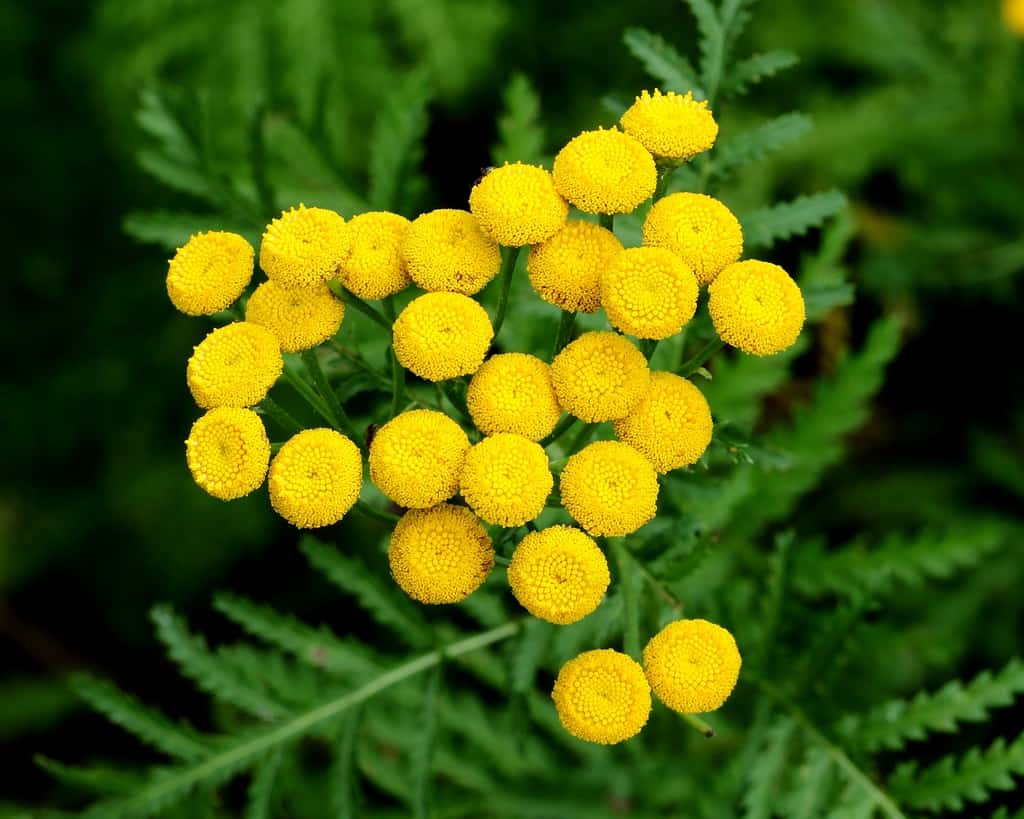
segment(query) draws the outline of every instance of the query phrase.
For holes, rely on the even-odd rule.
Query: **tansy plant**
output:
[[[374,618],[386,635],[366,640],[355,622],[316,626],[236,595],[219,596],[215,608],[265,646],[238,643],[212,650],[166,606],[153,612],[158,634],[185,675],[224,706],[208,733],[163,716],[103,682],[82,678],[77,688],[90,703],[172,761],[123,773],[42,761],[56,776],[101,794],[86,816],[232,815],[241,801],[248,816],[797,816],[907,816],[983,800],[1024,767],[1022,740],[926,768],[877,762],[875,752],[975,719],[1024,688],[1021,664],[913,699],[878,704],[847,690],[865,665],[899,689],[900,669],[876,667],[899,643],[899,631],[864,633],[864,617],[901,586],[949,576],[1001,548],[1011,531],[999,521],[981,522],[968,549],[960,532],[883,544],[861,559],[852,548],[831,552],[774,529],[842,453],[842,438],[858,426],[900,339],[896,323],[882,319],[789,419],[754,429],[762,399],[787,378],[791,364],[814,343],[804,328],[852,299],[841,260],[851,230],[842,217],[825,232],[820,251],[781,266],[768,259],[774,243],[821,225],[844,208],[843,196],[831,191],[737,214],[727,203],[729,177],[789,139],[785,118],[733,135],[717,118],[746,88],[796,60],[781,52],[732,60],[750,2],[690,0],[701,31],[699,71],[660,37],[638,29],[625,42],[661,85],[616,108],[615,118],[579,133],[545,162],[534,94],[522,78],[510,84],[496,162],[467,192],[467,209],[389,212],[410,197],[425,99],[394,101],[378,131],[368,205],[357,214],[297,203],[272,220],[259,237],[216,229],[196,233],[178,247],[167,269],[167,293],[178,310],[216,323],[187,360],[186,381],[200,413],[185,442],[187,465],[198,487],[225,502],[266,489],[273,510],[304,534],[299,545],[314,567]],[[271,200],[258,178],[226,183],[247,213]],[[222,787],[237,777],[248,781],[244,792]]]

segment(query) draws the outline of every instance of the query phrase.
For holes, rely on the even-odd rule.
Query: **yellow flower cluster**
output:
[[[461,494],[471,509],[487,522],[506,527],[519,527],[535,519],[543,510],[554,483],[548,464],[547,454],[540,445],[521,436],[510,433],[498,433],[474,445],[467,453],[460,483]]]
[[[594,313],[601,308],[601,273],[611,267],[624,248],[612,231],[590,222],[570,221],[548,239],[530,250],[527,262],[527,271],[532,286],[543,300],[570,312]]]
[[[267,227],[261,243],[260,266],[269,278],[285,288],[303,288],[326,282],[334,276],[343,257],[348,243],[348,235],[344,218],[330,210],[319,208],[306,208],[302,205],[284,213]]]
[[[637,735],[647,722],[652,704],[650,687],[641,666],[627,655],[610,649],[599,649],[582,653],[562,666],[555,683],[552,695],[561,723],[569,733],[586,741],[603,744],[616,744]]]
[[[236,499],[249,494],[261,486],[266,476],[270,457],[270,444],[262,422],[257,414],[251,410],[232,407],[216,407],[200,417],[193,425],[186,443],[186,455],[189,468],[197,484],[212,496],[224,500]]]
[[[339,329],[345,314],[345,305],[337,300],[325,284],[299,289],[284,289],[272,280],[267,280],[256,288],[246,306],[246,321],[265,327],[275,336],[283,352],[296,352],[310,349],[333,337]]]
[[[170,263],[166,281],[168,295],[173,305],[183,313],[194,316],[214,314],[227,308],[236,301],[248,285],[253,274],[254,250],[247,240],[236,234],[216,231],[193,235],[186,244],[178,249]]]
[[[551,378],[549,365],[540,359],[523,353],[507,353],[491,356],[475,373],[468,387],[466,399],[468,410],[476,427],[484,434],[512,433],[537,442],[552,432],[562,412]]]
[[[661,701],[674,710],[686,714],[696,714],[716,710],[725,702],[736,685],[742,660],[735,640],[728,630],[700,618],[671,622],[650,640],[643,651],[643,664],[651,688]]]
[[[340,283],[359,298],[375,300],[399,293],[412,283],[401,251],[404,238],[410,224],[406,218],[397,214],[386,212],[369,212],[354,217],[347,223],[348,243],[338,268]]]
[[[359,450],[351,440],[330,428],[305,429],[287,441],[271,462],[268,481],[271,505],[283,518],[298,528],[318,528],[338,522],[349,510],[357,500],[361,489],[363,469]]]
[[[709,287],[708,308],[715,328],[722,340],[743,351],[758,356],[770,355],[786,349],[794,344],[802,329],[805,318],[805,304],[798,286],[780,266],[760,261],[749,260],[730,265],[722,271]]]
[[[615,264],[606,269],[601,279],[601,300],[611,324],[621,332],[643,339],[661,340],[676,334],[692,319],[696,311],[699,286],[693,272],[671,251],[656,247],[638,247],[621,252]]]
[[[740,223],[724,204],[706,195],[690,193],[676,193],[665,197],[652,206],[643,224],[642,232],[644,246],[665,248],[676,254],[694,274],[701,285],[707,285],[728,265],[739,259],[743,249],[743,238]]]
[[[631,534],[655,517],[659,488],[656,471],[647,459],[628,444],[616,441],[599,441],[590,444],[570,458],[561,473],[560,482],[561,501],[566,511],[591,535],[617,537]]]
[[[1003,20],[1008,30],[1015,35],[1019,37],[1024,37],[1024,0],[1003,0],[1002,5],[1002,12]]]
[[[472,189],[469,200],[471,212],[477,219],[484,232],[500,245],[515,247],[534,244],[546,240],[563,226],[568,214],[568,205],[555,188],[551,174],[545,169],[516,162],[490,171]]]
[[[472,213],[462,210],[442,209],[425,213],[413,221],[406,231],[401,244],[401,255],[411,280],[422,289],[431,292],[447,292],[472,295],[478,292],[498,274],[501,263],[499,245],[484,232],[477,218]]]
[[[187,366],[187,382],[194,399],[199,406],[206,409],[217,407],[250,407],[263,400],[283,369],[283,361],[278,341],[272,333],[261,325],[249,322],[236,322],[213,331],[195,348]]]
[[[574,416],[589,422],[602,422],[624,417],[641,399],[649,384],[649,369],[644,355],[626,337],[610,332],[589,332],[575,340],[556,356],[551,366],[551,376],[556,394],[563,408]]]
[[[482,363],[493,339],[493,329],[486,311],[474,300],[458,293],[436,292],[422,295],[410,302],[393,324],[393,347],[395,355],[401,365],[419,377],[429,381],[441,381],[475,373]]]
[[[556,156],[553,168],[553,181],[558,192],[582,212],[612,214],[632,212],[655,192],[657,171],[653,157],[638,139],[620,131],[599,129],[585,132],[572,139]]]
[[[651,94],[645,90],[622,116],[620,121],[624,131],[639,140],[648,151],[657,158],[680,161],[689,159],[708,150],[713,146],[718,133],[718,127],[706,101],[695,101],[691,92],[681,95],[671,92],[663,93],[657,89]]]

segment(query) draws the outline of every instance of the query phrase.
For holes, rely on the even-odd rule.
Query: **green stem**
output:
[[[619,577],[619,583],[623,599],[624,611],[624,652],[636,660],[640,659],[639,618],[639,607],[636,590],[631,577],[632,560],[622,538],[613,538],[608,541],[616,561]]]
[[[541,441],[541,446],[546,448],[555,442],[567,431],[575,424],[578,419],[574,416],[570,414],[565,414],[552,430],[552,432]]]
[[[502,248],[503,258],[500,274],[501,280],[501,288],[499,292],[499,300],[493,326],[493,338],[496,340],[505,319],[513,275],[521,248]]]
[[[656,203],[664,196],[667,189],[669,180],[672,174],[676,169],[677,166],[671,166],[667,165],[659,167],[657,181],[655,191],[653,195],[652,203]]]
[[[399,362],[393,349],[389,348],[388,354],[391,364],[391,387],[392,395],[389,418],[395,418],[399,413],[400,403],[404,394],[405,382],[405,371]],[[393,323],[396,315],[396,310],[393,296],[389,295],[384,301],[385,312]]]
[[[564,347],[568,344],[571,339],[576,315],[576,311],[570,311],[562,310],[560,322],[557,333],[552,355],[552,359],[559,354]]]
[[[599,221],[600,225],[610,231],[614,231],[614,214],[602,214],[599,215]]]
[[[640,348],[648,362],[650,361],[659,343],[659,340],[653,339],[640,339]]]
[[[279,426],[284,430],[292,434],[297,434],[303,430],[302,425],[295,419],[283,408],[268,396],[260,403],[260,407],[265,415],[269,417]]]
[[[509,566],[511,561],[507,558],[497,554],[494,558],[495,563],[498,565],[505,566],[505,567]]]
[[[708,359],[725,346],[725,342],[716,337],[703,346],[698,352],[682,362],[677,372],[684,377],[688,377],[704,366]]]
[[[472,419],[467,410],[464,402],[457,393],[455,389],[455,385],[450,381],[434,382],[444,397],[465,422],[472,423]]]
[[[706,738],[712,738],[715,734],[714,729],[706,722],[698,716],[694,714],[682,714],[683,719],[692,727],[700,733]]]
[[[392,323],[388,321],[382,313],[369,304],[345,289],[337,280],[331,280],[328,284],[333,294],[348,305],[359,311],[390,332]]]
[[[363,448],[363,437],[348,416],[330,385],[321,367],[315,350],[307,350],[302,353],[302,359],[320,395],[325,402],[334,427],[349,436],[358,447]]]
[[[286,361],[283,371],[284,378],[293,388],[310,406],[320,417],[333,427],[335,423],[326,405],[321,399],[315,390],[296,372],[292,369]]]
[[[353,508],[365,516],[391,525],[395,524],[400,520],[399,516],[385,511],[376,509],[359,498]]]
[[[591,435],[597,424],[584,424],[566,449],[567,453],[572,454],[579,450]]]

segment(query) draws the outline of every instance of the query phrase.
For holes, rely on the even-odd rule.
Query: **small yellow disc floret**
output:
[[[490,523],[507,527],[521,526],[540,515],[554,484],[545,451],[540,445],[521,436],[508,433],[498,433],[474,445],[467,453],[460,483],[461,492],[469,507],[484,520]]]
[[[186,443],[186,457],[189,468],[196,483],[209,494],[223,501],[243,497],[258,488],[265,480],[270,456],[270,446],[264,426],[259,416],[251,410],[231,407],[218,407],[207,412],[194,423]]]
[[[271,463],[268,482],[271,505],[278,514],[298,528],[315,528],[334,524],[345,515],[357,500],[361,489],[363,469],[359,450],[351,440],[332,429],[318,428],[306,430],[295,435],[284,444]]]
[[[345,221],[339,214],[323,208],[309,208],[301,206],[284,212],[267,227],[262,239],[260,255],[260,265],[264,272],[280,286],[286,288],[309,287],[326,282],[334,276],[346,250],[348,239]]]
[[[442,504],[429,509],[408,511],[394,528],[388,551],[389,562],[395,582],[413,599],[426,604],[457,603],[466,598],[484,582],[493,567],[494,553],[490,539],[483,525],[467,508],[447,504]]]
[[[543,300],[571,312],[596,312],[600,307],[600,275],[613,264],[623,249],[623,245],[612,232],[596,224],[582,221],[570,221],[544,242],[531,248],[527,260],[527,271],[531,284]]]
[[[535,617],[560,625],[571,624],[592,613],[598,606],[610,582],[610,574],[605,556],[594,540],[578,529],[558,524],[526,535],[516,548],[508,569],[508,579],[516,599]]]
[[[669,372],[652,372],[649,388],[640,402],[628,416],[613,422],[615,433],[620,440],[630,445],[647,458],[658,472],[662,473],[695,463],[703,454],[710,443],[713,428],[711,412],[707,402],[700,390],[689,380]]]
[[[615,744],[635,736],[647,722],[651,707],[650,688],[640,665],[627,655],[611,649],[599,649],[582,653],[562,666],[555,683],[552,695],[562,725],[572,735],[589,742],[604,744]]]
[[[1002,7],[1002,13],[1004,22],[1008,30],[1019,37],[1024,37],[1024,0],[1003,0]]]
[[[649,372],[646,358],[629,340],[614,332],[588,332],[569,344],[551,363],[551,377],[559,401],[564,409],[576,417],[589,422],[601,422],[625,417],[640,400],[649,384]]]
[[[660,700],[673,710],[685,714],[698,714],[716,710],[726,701],[736,685],[742,662],[736,642],[731,633],[722,627],[701,619],[687,619],[670,623],[649,641],[643,652],[643,662],[646,675],[651,687]]]
[[[347,223],[348,233],[348,245],[339,266],[339,278],[344,287],[360,298],[374,300],[381,299],[404,290],[411,282],[400,251],[402,241],[410,223],[405,217],[389,212],[368,212],[354,217]]]
[[[805,318],[805,304],[799,287],[780,266],[760,261],[750,260],[728,266],[710,286],[708,307],[715,328],[723,341],[745,352],[759,356],[771,355],[786,349],[794,344],[801,331]]]
[[[334,296],[326,285],[319,285],[308,288],[296,289],[281,288],[271,279],[256,288],[246,305],[246,321],[266,327],[277,339],[283,351],[291,353],[311,349],[335,335],[344,319],[345,305]]]
[[[466,210],[441,209],[423,214],[413,221],[404,235],[401,245],[401,253],[410,277],[423,290],[451,292],[472,295],[478,292],[498,274],[502,262],[498,244],[484,233],[476,217]]]
[[[401,365],[423,379],[431,381],[440,381],[474,373],[481,365],[493,339],[493,329],[486,311],[471,298],[455,293],[427,293],[410,302],[393,324],[393,350]]]
[[[194,235],[179,249],[169,264],[166,286],[170,300],[179,311],[192,316],[211,315],[225,309],[237,300],[251,280],[253,271],[254,249],[242,236],[227,232],[212,231]]]
[[[712,147],[718,134],[718,127],[706,101],[695,101],[691,92],[681,95],[670,91],[664,94],[656,88],[652,95],[645,90],[622,116],[620,122],[625,132],[637,138],[655,157],[679,161],[688,160]]]
[[[516,162],[491,170],[472,189],[469,200],[470,208],[484,232],[501,245],[516,247],[542,242],[553,234],[565,223],[569,206],[556,190],[550,173],[543,168]]]
[[[660,340],[677,334],[695,315],[699,286],[694,275],[676,254],[663,248],[651,247],[628,248],[620,254],[615,264],[605,271],[601,279],[602,302],[611,324],[622,332],[639,338]]]
[[[500,432],[514,433],[537,442],[552,432],[562,412],[552,385],[549,366],[535,356],[519,353],[508,353],[492,356],[478,369],[469,385],[466,398],[468,409],[475,425],[484,435],[493,435]]]
[[[560,477],[561,502],[566,510],[590,535],[616,537],[629,535],[654,518],[656,511],[659,486],[654,468],[644,456],[627,444],[616,441],[599,441],[590,444],[568,459]]]
[[[466,454],[470,446],[467,435],[457,423],[443,413],[431,410],[412,410],[399,415],[380,428],[373,437],[369,452],[370,478],[385,496],[400,506],[408,508],[425,508],[433,506],[453,496],[458,490]]]
[[[636,138],[613,128],[583,132],[571,140],[556,156],[553,168],[554,184],[559,193],[580,210],[585,212],[611,214],[631,212],[654,193],[657,180],[657,171],[653,157]]]
[[[721,270],[739,259],[743,248],[743,238],[741,225],[729,209],[719,201],[703,194],[687,193],[675,193],[661,199],[652,206],[642,226],[643,245],[648,246],[663,247],[675,252],[693,272],[701,285],[710,283]]]
[[[212,331],[196,346],[187,366],[187,382],[196,404],[205,409],[221,406],[250,407],[262,401],[283,370],[283,362],[278,341],[268,329],[250,322],[236,322]]]

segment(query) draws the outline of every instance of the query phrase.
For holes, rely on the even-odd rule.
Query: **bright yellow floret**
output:
[[[591,535],[615,537],[629,535],[654,518],[656,511],[659,486],[654,468],[644,456],[627,444],[616,441],[599,441],[590,444],[568,459],[560,477],[561,501],[566,511]]]
[[[576,417],[589,422],[601,422],[623,417],[640,401],[649,384],[649,371],[645,357],[629,340],[614,332],[588,332],[569,344],[551,363],[551,377],[559,401],[564,409]]]
[[[670,372],[652,372],[648,390],[640,402],[629,415],[612,423],[616,436],[646,457],[658,472],[662,473],[695,463],[706,450],[711,440],[713,425],[709,405],[700,390],[688,380]]]
[[[600,307],[600,274],[613,264],[623,249],[623,245],[612,232],[596,224],[582,221],[570,221],[544,242],[531,248],[527,261],[527,270],[531,284],[542,299],[567,311],[596,312]]]
[[[393,350],[401,365],[423,379],[437,381],[473,374],[481,365],[493,339],[493,329],[486,311],[471,298],[455,293],[427,293],[410,302],[393,324]]]
[[[270,466],[268,483],[271,504],[277,513],[298,528],[315,528],[334,524],[345,515],[357,500],[361,489],[363,470],[359,450],[351,440],[332,429],[318,428],[300,432],[287,441],[274,458]]]
[[[1024,37],[1024,0],[1003,0],[1002,7],[1003,20],[1008,30],[1019,37]]]
[[[181,312],[192,316],[211,315],[225,309],[237,300],[251,280],[254,267],[254,249],[242,236],[227,232],[211,231],[193,235],[185,245],[179,248],[170,262],[166,282],[168,295],[173,305]]]
[[[556,156],[553,168],[554,184],[559,193],[580,210],[585,212],[610,214],[631,212],[654,193],[657,180],[657,172],[653,157],[637,139],[613,128],[584,132],[572,139]]]
[[[218,407],[207,412],[194,423],[186,443],[186,457],[189,468],[196,483],[209,494],[223,501],[243,497],[261,486],[266,476],[270,454],[270,446],[264,426],[258,415],[251,410],[231,407]]]
[[[745,352],[760,356],[770,355],[786,349],[794,344],[801,331],[805,318],[805,304],[798,286],[780,266],[760,261],[749,260],[731,265],[721,272],[709,288],[709,311],[716,330],[723,341]]]
[[[327,281],[334,276],[346,250],[348,239],[345,221],[338,213],[320,208],[308,208],[301,206],[284,212],[267,227],[262,239],[260,254],[260,265],[264,272],[280,286],[286,288],[310,287]]]
[[[540,445],[521,436],[508,433],[498,433],[479,442],[470,449],[466,456],[460,482],[461,494],[471,509],[484,520],[490,523],[507,527],[521,526],[540,515],[554,483],[549,467],[547,455]]]
[[[598,606],[610,582],[610,574],[605,556],[594,540],[578,529],[569,526],[557,525],[526,535],[516,548],[508,569],[508,579],[516,599],[535,617],[560,625],[571,624],[592,613]]]
[[[389,212],[369,212],[354,217],[347,223],[348,243],[339,268],[339,278],[344,287],[362,299],[378,300],[400,292],[410,285],[411,281],[400,251],[402,241],[410,223],[405,217]]]
[[[423,214],[413,221],[404,236],[401,245],[401,253],[410,277],[421,288],[428,291],[442,291],[472,295],[479,291],[498,274],[501,262],[499,245],[484,233],[476,217],[466,210],[442,209]]]
[[[611,324],[621,332],[644,339],[664,339],[676,334],[692,319],[696,311],[699,286],[693,273],[677,255],[663,248],[653,247],[639,247],[624,250],[610,268],[606,269],[601,278],[601,299]]]
[[[458,490],[466,454],[470,446],[467,435],[457,423],[443,413],[430,410],[412,410],[399,415],[380,428],[373,437],[369,452],[370,478],[385,496],[400,506],[408,508],[425,508],[433,506],[453,496]]]
[[[675,252],[695,274],[700,284],[709,284],[721,270],[739,259],[743,249],[743,237],[740,223],[728,208],[718,200],[702,194],[676,193],[665,197],[652,206],[642,226],[643,245],[663,247]]]
[[[635,736],[647,722],[651,707],[651,692],[642,668],[629,656],[611,649],[599,649],[582,653],[562,666],[555,683],[552,695],[562,725],[571,734],[582,740],[603,744],[615,744]]]
[[[466,508],[443,503],[432,508],[407,512],[395,527],[387,553],[395,582],[412,598],[426,604],[457,603],[466,598],[484,582],[493,567],[494,553],[490,538],[480,521]]]
[[[196,404],[205,409],[221,406],[246,407],[252,406],[263,400],[283,370],[283,362],[278,341],[268,329],[250,322],[236,322],[212,331],[196,346],[187,366],[187,382]]]
[[[649,641],[643,652],[643,662],[646,675],[651,687],[660,700],[673,710],[685,714],[705,713],[719,708],[731,694],[737,682],[742,661],[736,642],[730,632],[717,625],[701,619],[690,619],[671,622]]]
[[[549,365],[534,356],[520,353],[507,353],[491,357],[478,369],[469,385],[466,398],[468,409],[475,425],[484,435],[493,435],[500,432],[514,433],[537,442],[552,432],[562,412],[551,381]]]
[[[637,138],[655,157],[679,161],[688,160],[712,147],[718,134],[718,127],[706,101],[695,101],[691,92],[681,95],[670,91],[664,94],[656,88],[653,94],[644,91],[623,115],[620,122],[625,132]]]
[[[517,162],[491,170],[472,189],[469,200],[470,208],[484,232],[501,245],[516,247],[542,242],[553,234],[566,222],[568,205],[555,189],[550,172],[542,168]]]
[[[256,288],[246,305],[246,321],[266,327],[277,339],[284,352],[296,352],[310,349],[329,339],[337,333],[344,317],[345,305],[334,296],[326,285],[318,285],[310,288],[290,289],[281,288],[271,279]]]

